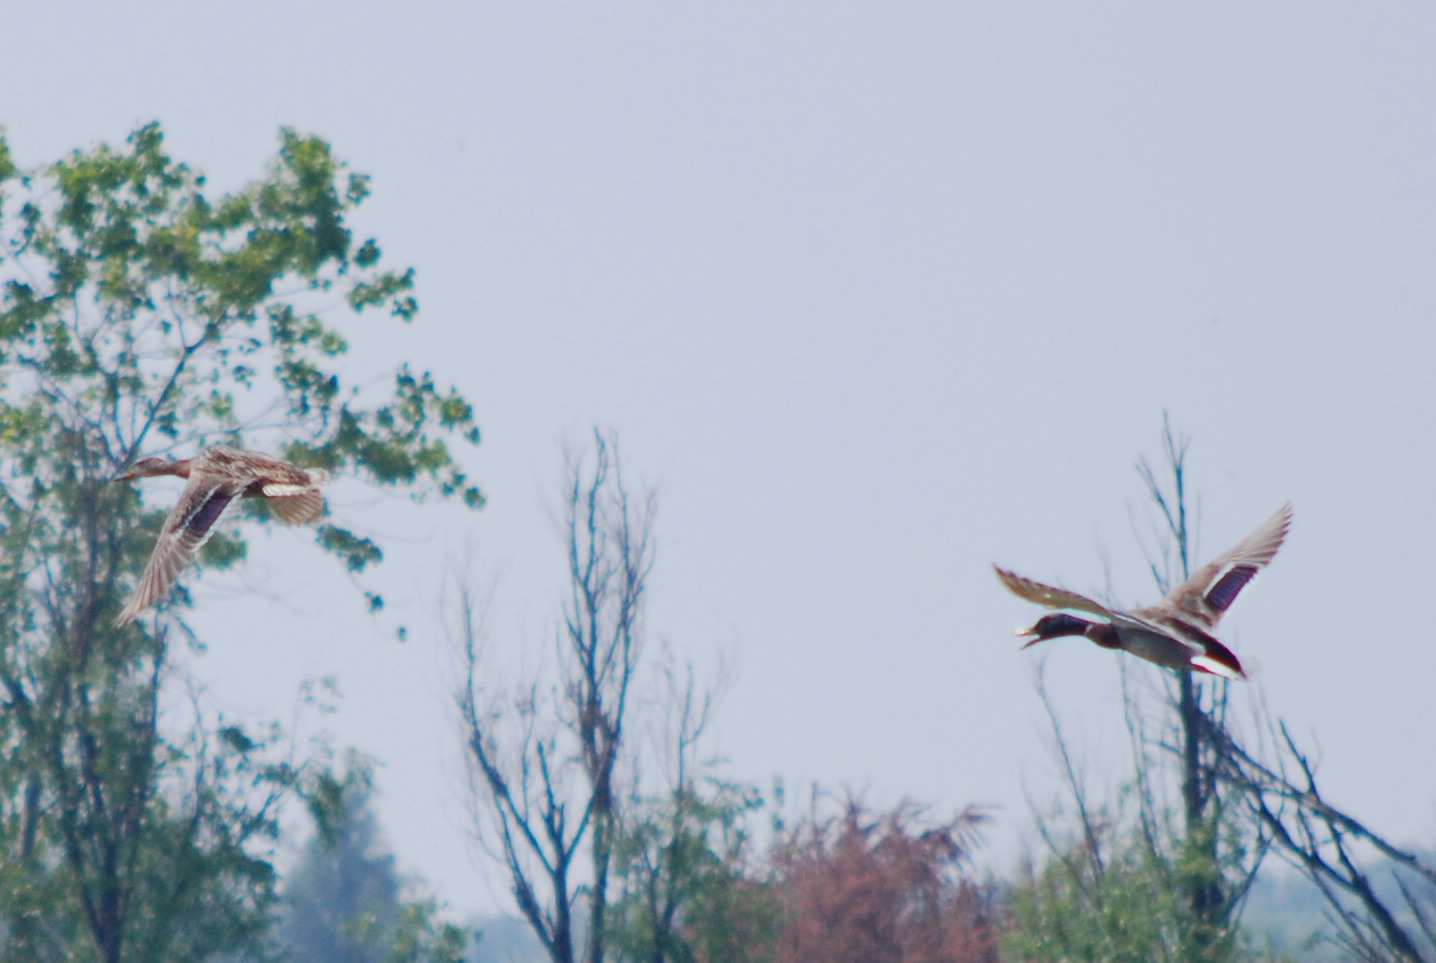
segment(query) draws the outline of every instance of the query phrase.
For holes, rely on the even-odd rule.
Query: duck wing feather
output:
[[[1292,508],[1289,504],[1282,507],[1256,530],[1227,551],[1202,566],[1153,607],[1158,610],[1164,609],[1209,630],[1214,628],[1222,616],[1250,580],[1273,559],[1288,533],[1292,520]]]
[[[327,480],[329,474],[321,469],[302,469],[285,462],[274,462],[273,469],[259,473],[253,490],[263,497],[273,514],[282,521],[294,525],[304,524],[316,520],[323,513],[324,503],[321,487]]]
[[[318,487],[310,485],[269,484],[261,486],[260,491],[272,513],[283,522],[294,525],[304,524],[315,520],[322,514],[324,507],[324,498]]]
[[[1118,614],[1097,602],[1080,594],[1033,580],[994,565],[994,570],[1002,584],[1010,591],[1024,599],[1053,609],[1074,609],[1110,619],[1118,618]]]
[[[137,586],[114,623],[119,626],[129,623],[166,593],[201,546],[213,533],[215,526],[239,495],[232,487],[201,476],[192,476],[175,507],[167,518]]]

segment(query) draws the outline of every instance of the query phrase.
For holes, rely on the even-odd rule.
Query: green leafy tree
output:
[[[731,963],[757,963],[771,959],[780,919],[780,906],[767,881],[752,865],[746,822],[765,803],[755,788],[713,778],[685,783],[665,795],[635,800],[626,813],[614,853],[619,894],[609,914],[610,944],[616,959],[641,963],[693,963],[722,960]]]
[[[372,786],[367,772],[358,768],[342,783],[341,816],[336,825],[320,826],[305,847],[293,869],[287,873],[283,887],[279,942],[290,958],[325,963],[382,963],[385,939],[391,934],[399,909],[401,881],[392,855],[382,850],[377,821],[370,805]]]
[[[1093,805],[1082,799],[1076,819],[1059,819],[1040,825],[1050,853],[1041,864],[1026,863],[1010,893],[1010,917],[1002,945],[1010,958],[1034,961],[1096,960],[1126,963],[1247,960],[1255,958],[1235,921],[1214,931],[1202,929],[1207,923],[1193,912],[1187,897],[1194,885],[1208,885],[1241,869],[1242,850],[1231,838],[1218,850],[1227,863],[1213,867],[1206,857],[1205,846],[1183,846],[1183,835],[1169,807],[1139,815],[1138,789],[1129,789],[1110,807]]]
[[[278,934],[279,943],[288,959],[327,963],[456,963],[461,958],[464,936],[460,928],[440,921],[437,901],[428,897],[404,899],[404,884],[391,853],[385,852],[371,804],[372,784],[368,769],[353,765],[341,785],[340,813],[325,813],[297,863],[285,878]]]
[[[193,636],[182,617],[189,596],[182,590],[154,616],[117,630],[110,623],[153,546],[165,510],[145,505],[141,491],[108,481],[139,453],[182,452],[219,442],[257,447],[419,496],[435,491],[477,507],[483,501],[449,450],[453,440],[478,441],[471,408],[456,391],[439,389],[430,375],[401,365],[387,388],[351,384],[344,376],[345,355],[360,315],[382,313],[408,322],[417,312],[412,271],[384,268],[378,243],[354,238],[347,218],[369,193],[368,178],[346,170],[321,139],[283,130],[277,157],[261,178],[237,193],[212,196],[202,175],[165,155],[161,129],[152,123],[135,131],[123,146],[77,151],[36,171],[20,171],[0,138],[0,692],[0,921],[13,959],[201,960],[254,943],[273,895],[274,873],[267,856],[282,798],[324,783],[321,772],[274,728],[226,721],[196,702],[187,717],[168,669],[170,645]],[[317,529],[317,546],[357,574],[382,558],[381,547],[363,533],[327,522]],[[241,527],[224,530],[207,545],[200,565],[222,568],[246,553]],[[265,524],[264,510],[249,507],[242,524]]]

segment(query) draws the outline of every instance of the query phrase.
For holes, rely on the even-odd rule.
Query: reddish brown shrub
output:
[[[824,818],[809,816],[775,847],[773,862],[777,895],[785,910],[776,957],[777,963],[998,963],[990,892],[964,874],[983,814],[970,808],[945,822],[932,822],[921,807],[904,802],[888,813],[875,814],[850,797],[840,815]]]

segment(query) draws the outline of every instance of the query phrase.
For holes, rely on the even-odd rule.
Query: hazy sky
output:
[[[443,584],[467,556],[494,600],[487,616],[495,674],[534,664],[550,646],[561,592],[561,545],[551,516],[563,442],[600,423],[619,430],[629,471],[660,491],[650,631],[705,667],[726,651],[736,669],[712,745],[743,779],[864,788],[873,803],[996,804],[993,851],[1009,857],[1053,782],[1032,672],[1040,659],[1096,780],[1116,779],[1123,756],[1118,659],[1080,640],[1019,654],[1011,631],[1036,611],[998,587],[989,563],[1100,592],[1106,555],[1117,600],[1144,603],[1153,595],[1130,519],[1143,506],[1134,460],[1156,453],[1163,410],[1189,435],[1203,557],[1225,548],[1290,499],[1297,515],[1287,547],[1232,610],[1222,635],[1263,671],[1232,694],[1239,717],[1262,701],[1318,749],[1330,798],[1401,841],[1430,843],[1432,822],[1430,573],[1436,569],[1433,427],[1436,423],[1436,10],[1415,4],[1281,3],[1128,4],[576,3],[286,3],[45,3],[14,5],[0,34],[0,118],[23,165],[162,121],[170,151],[230,190],[259,173],[285,124],[324,136],[375,188],[355,228],[418,270],[422,315],[409,332],[368,320],[352,328],[357,373],[402,357],[461,387],[475,403],[484,443],[465,457],[490,499],[482,513],[407,510],[354,484],[335,486],[333,510],[395,543],[381,584],[413,634],[405,645],[362,615],[358,596],[329,561],[291,531],[261,537],[243,576],[207,579],[198,595],[211,652],[190,670],[231,714],[289,713],[297,678],[332,674],[347,697],[324,727],[381,760],[382,819],[401,860],[464,911],[506,904],[502,885],[469,846],[452,705],[452,653],[434,617]]]

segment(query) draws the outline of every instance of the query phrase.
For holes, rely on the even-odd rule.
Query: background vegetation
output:
[[[519,921],[455,925],[438,896],[398,870],[373,816],[367,765],[298,739],[272,720],[226,718],[173,668],[175,646],[200,646],[183,588],[154,615],[121,629],[110,622],[148,555],[165,507],[109,479],[138,454],[185,452],[220,442],[258,447],[414,497],[484,504],[458,453],[480,439],[470,404],[415,365],[399,364],[380,384],[355,382],[344,361],[361,317],[379,314],[405,325],[418,315],[412,270],[388,268],[377,240],[354,238],[348,219],[370,190],[320,139],[285,130],[270,167],[240,193],[211,197],[202,175],[165,155],[162,130],[148,124],[120,145],[75,152],[34,172],[18,170],[0,140],[0,689],[0,929],[6,959],[43,961],[548,959],[556,963],[619,961],[881,961],[1114,960],[1232,961],[1290,955],[1414,961],[1436,959],[1432,865],[1326,801],[1307,753],[1276,716],[1239,728],[1227,717],[1226,684],[1173,675],[1154,689],[1129,684],[1124,709],[1134,768],[1122,785],[1093,790],[1066,747],[1071,722],[1051,712],[1056,762],[1066,776],[1066,797],[1035,820],[1044,847],[1004,880],[980,875],[973,862],[989,812],[909,801],[874,809],[859,794],[814,788],[796,811],[780,788],[745,784],[707,750],[723,687],[649,639],[646,617],[659,500],[626,480],[617,435],[604,431],[568,454],[559,545],[570,589],[556,611],[553,656],[528,678],[497,685],[484,670],[488,646],[479,587],[456,579],[447,621],[465,666],[457,696],[477,844],[507,877]],[[1158,462],[1138,464],[1163,534],[1157,589],[1189,569],[1187,441],[1168,427]],[[377,536],[325,520],[307,550],[354,575],[362,606],[379,611],[385,602],[362,578],[384,555]],[[1284,909],[1267,868],[1276,856],[1307,880],[1322,909],[1320,946],[1311,909]],[[269,520],[254,509],[212,541],[200,571],[241,563],[248,533]],[[281,876],[289,803],[305,804],[313,831]],[[1243,922],[1266,915],[1282,920],[1283,950]]]

